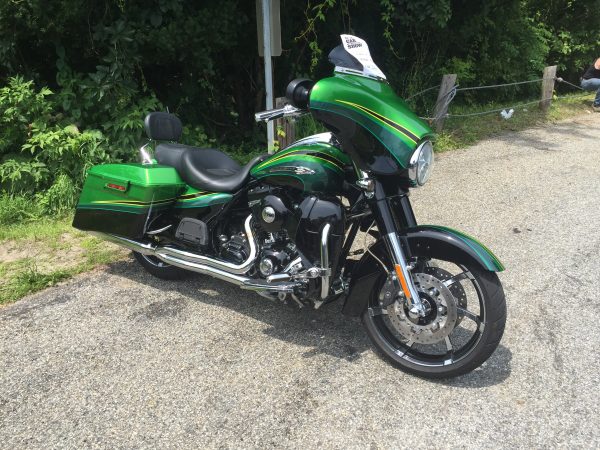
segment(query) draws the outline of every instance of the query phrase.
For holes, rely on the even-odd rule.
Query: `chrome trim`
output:
[[[267,122],[284,117],[296,117],[307,113],[307,111],[295,107],[287,103],[284,107],[270,110],[263,111],[255,113],[255,122]]]
[[[250,279],[250,278],[228,272],[224,270],[204,264],[200,264],[177,258],[177,257],[167,254],[160,255],[156,254],[155,256],[161,260],[171,265],[198,273],[210,275],[221,280],[230,282],[239,286]]]
[[[325,270],[321,278],[321,298],[324,299],[329,295],[330,282],[329,261],[329,254],[328,243],[331,224],[326,223],[321,234],[321,247],[320,251],[321,261],[321,269]]]
[[[396,233],[392,232],[384,235],[384,240],[393,259],[394,264],[399,265],[408,287],[411,297],[408,301],[409,311],[418,314],[418,316],[425,317],[425,309],[418,292],[413,282],[412,277],[407,267],[407,263],[402,250],[400,242]]]
[[[343,67],[339,66],[335,66],[334,71],[340,73],[360,76],[366,78],[372,79],[383,82],[389,83],[386,78],[383,78],[375,75],[367,74],[366,74],[362,71],[357,70]]]
[[[156,246],[152,244],[148,243],[143,243],[123,237],[115,235],[103,233],[95,232],[90,233],[103,239],[129,249],[135,251],[144,255],[154,255],[155,253]]]
[[[369,175],[367,172],[360,170],[358,179],[355,184],[362,190],[364,191],[367,198],[372,198],[374,195],[375,185],[375,181],[369,177]]]
[[[151,235],[155,235],[167,230],[173,226],[170,224],[162,228],[155,230],[146,232],[146,234]]]
[[[285,171],[286,172],[291,172],[298,175],[311,175],[316,173],[315,170],[302,166],[278,166],[270,169],[269,170],[270,173]]]
[[[266,277],[266,279],[267,283],[286,282],[291,280],[292,279],[292,275],[288,273],[277,273]]]
[[[294,273],[303,268],[302,259],[303,258],[297,257],[289,263],[283,270],[283,272],[287,273],[298,267],[298,268],[299,269],[292,273]]]
[[[331,132],[323,132],[303,138],[294,142],[287,147],[286,148],[294,147],[298,145],[310,145],[320,143],[325,143],[330,145],[337,146],[337,141],[334,136]]]
[[[269,284],[263,280],[252,279],[248,279],[238,287],[243,289],[257,291],[267,291],[281,293],[293,293],[296,287],[300,287],[300,283],[291,283],[283,282],[273,283]]]
[[[418,146],[411,156],[408,167],[408,175],[410,180],[415,183],[415,186],[422,186],[422,184],[419,184],[417,179],[418,167],[418,160],[421,152],[424,146],[429,143],[431,146],[431,141],[425,140]]]
[[[148,142],[139,149],[140,158],[140,162],[144,165],[147,165],[154,164],[153,158],[152,158],[151,154],[147,151],[147,147],[152,143]]]

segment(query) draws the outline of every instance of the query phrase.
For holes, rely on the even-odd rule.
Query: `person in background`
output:
[[[597,90],[593,106],[594,111],[600,112],[600,58],[597,58],[594,64],[589,67],[584,74],[581,81],[581,86],[584,90],[588,91]]]

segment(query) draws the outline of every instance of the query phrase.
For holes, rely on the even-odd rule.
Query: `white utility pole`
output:
[[[274,109],[273,100],[274,99],[273,90],[271,48],[271,19],[270,15],[271,9],[271,0],[262,0],[263,28],[263,41],[264,57],[265,79],[266,101],[266,110]],[[274,121],[268,121],[267,127],[268,152],[273,154],[274,148]]]

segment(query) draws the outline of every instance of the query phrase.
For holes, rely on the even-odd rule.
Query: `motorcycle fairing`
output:
[[[387,82],[350,74],[335,73],[333,77],[326,78],[319,81],[312,88],[310,98],[310,109],[326,111],[347,117],[365,128],[377,138],[394,157],[403,168],[408,167],[411,155],[422,140],[431,136],[432,132],[428,125],[411,111],[403,100],[395,94]]]
[[[460,263],[469,264],[474,262],[484,269],[493,272],[499,272],[504,270],[504,266],[490,250],[474,238],[462,232],[441,226],[425,225],[406,229],[400,235],[408,245],[411,254],[443,260],[450,260]],[[384,243],[380,238],[356,264],[353,268],[349,291],[342,310],[344,314],[352,316],[359,316],[364,310],[374,289],[377,281],[381,274],[381,266],[372,253],[387,265],[387,270],[391,269],[392,265],[389,261],[389,256]]]

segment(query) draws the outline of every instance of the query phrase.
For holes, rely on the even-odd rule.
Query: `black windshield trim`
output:
[[[328,58],[329,61],[336,66],[359,71],[361,72],[364,70],[364,66],[352,55],[346,51],[343,45],[338,45],[329,53]]]

